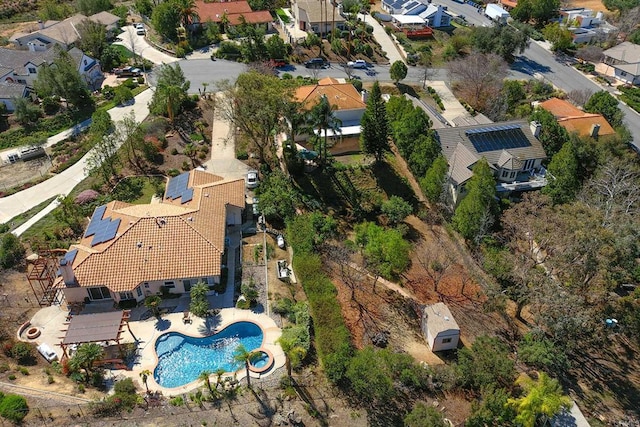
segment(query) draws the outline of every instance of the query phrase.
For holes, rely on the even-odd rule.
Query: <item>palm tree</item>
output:
[[[144,301],[144,306],[152,310],[153,314],[156,318],[160,318],[160,310],[159,306],[162,301],[162,299],[157,295],[149,295],[151,296],[146,297]]]
[[[334,115],[335,108],[329,101],[326,95],[323,95],[318,103],[314,105],[309,114],[309,122],[314,128],[318,130],[318,138],[321,138],[324,133],[324,143],[321,147],[321,164],[326,163],[327,153],[328,131],[332,131],[334,135],[338,133],[342,124],[341,120],[336,118]]]
[[[235,350],[233,356],[235,362],[240,363],[244,363],[246,372],[247,384],[249,388],[251,387],[250,380],[250,363],[258,357],[259,357],[259,352],[248,351],[241,343]]]
[[[149,390],[147,382],[148,381],[148,377],[152,374],[150,370],[146,369],[145,369],[139,374],[146,389],[147,395],[149,392]]]
[[[198,378],[198,380],[203,381],[210,393],[214,393],[213,392],[211,385],[210,378],[211,372],[207,370],[201,372]]]
[[[163,114],[166,112],[172,125],[175,117],[179,113],[182,106],[187,97],[187,92],[191,83],[186,80],[183,71],[177,63],[176,65],[163,65],[160,69],[158,76],[156,90],[154,93],[150,106],[151,110],[157,114]]]
[[[189,25],[199,18],[196,5],[194,0],[178,0],[177,4],[179,8],[179,12],[183,27],[187,30]]]
[[[104,355],[104,351],[102,347],[94,342],[80,345],[69,362],[70,367],[75,370],[84,369],[85,371],[85,381],[88,382],[93,371],[93,366],[95,362],[101,360]]]
[[[287,375],[292,378],[292,368],[298,366],[302,361],[306,355],[306,350],[301,346],[297,343],[295,339],[287,338],[283,335],[276,341],[281,347],[286,357],[286,363]]]
[[[543,372],[539,372],[537,380],[533,380],[528,377],[521,377],[515,382],[525,390],[526,394],[519,398],[515,399],[509,399],[507,404],[514,407],[517,413],[516,419],[516,423],[525,427],[533,427],[537,425],[544,425],[551,418],[560,412],[562,408],[569,409],[572,404],[571,399],[563,393],[562,389],[557,380],[551,378]]]
[[[222,377],[225,373],[227,371],[223,370],[225,369],[219,368],[215,371],[216,379],[216,390],[221,383]]]

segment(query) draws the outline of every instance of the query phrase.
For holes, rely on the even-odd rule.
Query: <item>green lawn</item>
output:
[[[128,59],[133,57],[133,52],[132,52],[124,46],[120,45],[113,44],[112,47],[119,53],[121,57]]]
[[[144,178],[144,186],[141,195],[136,199],[129,203],[136,204],[146,204],[150,203],[153,196],[156,192],[156,188],[153,183],[154,178]]]
[[[21,214],[14,217],[8,222],[10,225],[10,231],[12,231],[27,221],[41,211],[53,201],[56,197],[53,197],[39,204],[33,208]]]

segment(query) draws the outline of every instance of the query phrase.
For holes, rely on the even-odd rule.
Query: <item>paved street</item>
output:
[[[113,43],[122,45],[126,47],[137,55],[142,55],[143,57],[156,64],[169,63],[178,61],[178,59],[162,52],[150,46],[142,35],[137,35],[133,26],[126,26],[122,28],[123,32],[118,37],[120,41]]]

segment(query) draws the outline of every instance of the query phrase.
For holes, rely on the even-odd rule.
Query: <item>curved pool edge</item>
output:
[[[266,354],[268,358],[268,361],[266,365],[262,367],[257,367],[252,364],[249,364],[249,370],[254,373],[259,374],[263,374],[269,370],[274,366],[275,362],[274,356],[270,350],[263,346],[262,346],[254,350],[254,352],[261,352]]]
[[[260,348],[268,348],[274,356],[274,363],[269,371],[258,374],[252,372],[251,378],[259,378],[268,374],[285,365],[284,353],[276,340],[281,336],[281,330],[272,318],[263,313],[254,313],[248,310],[243,310],[232,308],[227,308],[220,311],[221,320],[220,324],[213,332],[220,332],[235,322],[251,322],[260,327],[263,333],[263,340]],[[132,370],[123,372],[124,376],[130,377],[139,383],[141,389],[145,390],[139,374],[144,370],[154,371],[158,363],[158,358],[155,349],[157,340],[164,335],[171,332],[176,332],[194,338],[202,338],[208,336],[197,332],[200,327],[204,326],[204,319],[193,317],[193,324],[182,324],[183,312],[164,315],[163,317],[171,320],[171,327],[155,335],[146,343],[141,351],[140,360],[149,359],[149,361],[134,365]],[[148,375],[147,384],[150,390],[159,391],[168,396],[173,396],[192,391],[202,386],[202,382],[198,380],[173,388],[163,387],[156,382],[153,375]],[[224,376],[231,376],[235,374],[238,381],[244,379],[246,375],[245,368],[232,372],[227,372]]]

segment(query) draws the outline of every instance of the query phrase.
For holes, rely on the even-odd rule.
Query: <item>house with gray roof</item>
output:
[[[428,0],[383,0],[381,8],[391,14],[396,22],[401,24],[408,23],[426,25],[433,28],[446,27],[450,26],[452,17],[447,11],[447,6],[432,3]]]
[[[436,137],[449,164],[449,182],[453,203],[456,204],[464,193],[465,184],[473,175],[472,169],[478,161],[484,157],[492,170],[497,183],[496,191],[505,193],[538,189],[546,185],[545,171],[541,163],[546,158],[546,154],[538,138],[541,126],[538,122],[512,121],[508,122],[437,129],[435,129]]]
[[[435,304],[426,306],[423,312],[421,327],[424,336],[433,352],[451,350],[456,349],[458,345],[460,336],[460,329],[447,305],[441,302]]]
[[[300,30],[307,32],[312,32],[318,34],[327,34],[331,32],[333,28],[344,29],[346,20],[341,14],[341,7],[336,7],[334,12],[330,3],[327,3],[327,11],[325,12],[323,5],[320,1],[314,0],[293,0],[291,7],[291,12],[295,20],[294,25]]]
[[[603,52],[604,58],[604,62],[609,65],[614,69],[614,77],[628,84],[640,84],[640,45],[626,41]]]
[[[17,47],[25,48],[36,51],[42,51],[50,49],[55,43],[68,50],[80,37],[79,28],[86,20],[95,22],[105,26],[107,32],[113,32],[117,31],[120,18],[108,12],[100,12],[88,17],[81,14],[74,15],[62,21],[54,21],[38,22],[38,27],[30,31],[18,33],[14,34],[10,39]]]
[[[50,64],[56,59],[57,53],[57,49],[50,49],[43,51],[19,50],[4,48],[0,48],[0,82],[4,82],[20,84],[32,88],[38,74],[38,69],[45,64]],[[104,80],[104,76],[102,72],[98,61],[86,55],[79,48],[73,48],[67,51],[77,66],[80,74],[84,79],[91,90],[97,90],[101,85]]]
[[[0,83],[0,103],[4,104],[8,112],[13,112],[15,109],[15,99],[20,98],[27,97],[30,92],[29,88],[25,84],[12,83],[4,81],[5,82]]]

